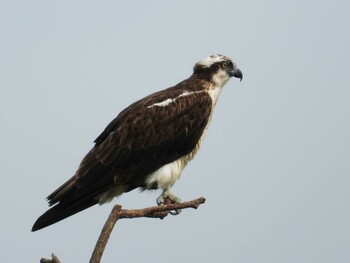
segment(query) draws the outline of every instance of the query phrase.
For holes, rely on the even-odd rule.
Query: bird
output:
[[[96,139],[92,148],[84,157],[74,175],[47,197],[50,208],[38,218],[32,228],[33,232],[51,225],[97,204],[103,204],[109,202],[116,197],[135,189],[146,190],[160,189],[162,193],[157,199],[158,205],[163,205],[166,199],[176,204],[182,200],[173,193],[171,188],[179,178],[184,168],[199,150],[211,119],[213,111],[223,87],[231,77],[239,78],[242,82],[243,74],[234,61],[228,57],[220,54],[216,54],[202,59],[194,65],[192,75],[174,86],[151,94],[133,103],[118,114],[116,118],[111,121]]]

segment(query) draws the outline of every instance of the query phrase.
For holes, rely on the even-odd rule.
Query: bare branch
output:
[[[158,218],[162,219],[168,215],[170,211],[188,208],[192,208],[197,209],[199,205],[205,203],[205,198],[201,197],[194,200],[180,203],[170,203],[163,205],[159,206],[155,206],[142,209],[128,210],[124,209],[119,205],[115,205],[112,210],[102,230],[91,257],[90,263],[99,263],[111,233],[116,223],[119,219],[128,218],[137,218],[141,217]]]
[[[106,246],[111,233],[116,223],[119,219],[128,218],[138,218],[143,217],[164,219],[171,211],[181,210],[180,209],[192,208],[196,209],[205,202],[205,197],[201,197],[194,200],[180,203],[173,203],[169,200],[165,200],[165,204],[160,206],[156,206],[140,209],[136,209],[130,210],[124,209],[119,205],[115,205],[112,210],[102,230],[95,247],[89,262],[92,263],[99,263]],[[42,258],[39,263],[60,263],[59,259],[53,254],[51,254],[52,259],[48,259]]]
[[[51,255],[52,259],[48,259],[42,258],[40,261],[40,263],[60,263],[59,259],[52,253]]]

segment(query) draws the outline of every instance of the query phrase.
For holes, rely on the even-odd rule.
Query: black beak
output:
[[[241,82],[243,78],[243,75],[240,69],[237,68],[237,69],[230,71],[229,74],[231,77],[234,76],[232,77],[239,78]]]

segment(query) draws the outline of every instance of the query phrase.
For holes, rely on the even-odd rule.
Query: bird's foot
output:
[[[181,199],[173,194],[169,191],[164,191],[156,200],[158,205],[162,205],[173,204],[180,203],[181,201]],[[176,209],[178,210],[169,211],[171,215],[178,215],[181,211],[181,209]]]

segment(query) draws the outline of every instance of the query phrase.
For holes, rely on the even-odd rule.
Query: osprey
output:
[[[144,190],[161,189],[162,193],[156,200],[160,206],[166,198],[175,203],[181,201],[170,190],[180,176],[183,169],[199,150],[218,98],[223,87],[231,77],[242,78],[242,73],[231,59],[222,55],[212,55],[195,64],[192,75],[187,79],[170,88],[154,93],[132,104],[121,112],[105,129],[97,138],[94,146],[83,159],[75,175],[47,197],[49,205],[54,206],[38,218],[31,231],[35,231],[44,228],[96,204],[102,204],[110,201],[115,197],[137,188]]]

